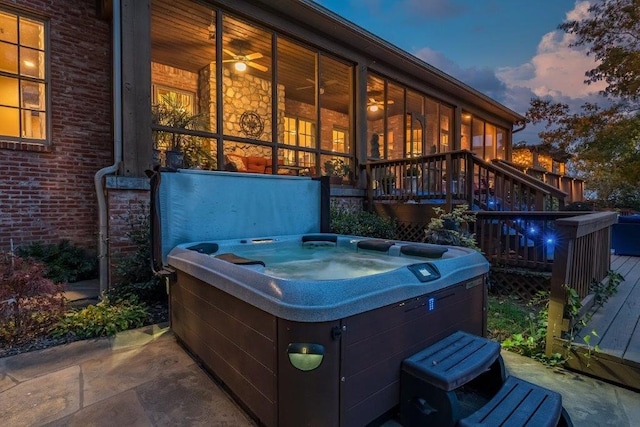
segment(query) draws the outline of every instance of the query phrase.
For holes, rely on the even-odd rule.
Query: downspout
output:
[[[94,182],[97,196],[99,228],[98,239],[99,281],[101,293],[107,290],[109,283],[108,227],[107,206],[104,185],[104,179],[106,175],[116,173],[122,162],[122,68],[121,31],[121,0],[112,0],[112,10],[113,78],[113,141],[114,163],[99,170],[94,177]]]

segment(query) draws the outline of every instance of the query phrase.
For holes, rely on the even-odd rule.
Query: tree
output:
[[[615,105],[603,108],[591,103],[585,103],[577,113],[571,111],[568,105],[541,99],[533,99],[526,115],[528,123],[545,123],[545,128],[539,135],[543,143],[568,152],[573,155],[572,164],[581,177],[585,178],[587,188],[593,191],[599,201],[609,206],[640,208],[640,114],[637,109],[640,102],[640,0],[596,0],[588,9],[589,15],[583,19],[564,22],[559,28],[577,37],[572,46],[586,46],[588,55],[593,55],[598,65],[585,73],[587,84],[603,81],[607,83],[604,93]]]
[[[598,0],[589,7],[590,16],[582,20],[567,21],[558,27],[566,32],[576,35],[577,39],[571,46],[587,46],[588,54],[593,56],[600,63],[594,68],[586,72],[587,84],[604,80],[608,85],[604,91],[605,95],[634,103],[640,100],[640,0]]]
[[[640,115],[625,112],[617,105],[605,109],[590,103],[584,104],[578,113],[571,112],[568,105],[540,99],[532,99],[530,108],[526,114],[528,122],[536,124],[542,123],[546,127],[539,135],[544,145],[565,151],[571,155],[573,168],[579,176],[585,179],[587,187],[603,205],[618,207],[632,207],[640,210]]]

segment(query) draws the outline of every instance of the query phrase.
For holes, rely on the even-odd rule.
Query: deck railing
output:
[[[566,287],[574,289],[583,301],[589,295],[591,284],[601,282],[608,274],[610,269],[611,247],[611,225],[617,221],[617,214],[613,212],[599,212],[570,218],[560,219],[555,222],[558,236],[558,243],[555,248],[554,260],[551,281],[551,290],[546,347],[547,356],[552,354],[555,338],[559,338],[569,327],[569,319],[565,319]]]
[[[476,206],[483,210],[528,211],[537,211],[556,210],[564,205],[566,193],[532,178],[515,169],[511,169],[485,161],[465,150],[404,159],[374,161],[366,164],[369,201],[390,201],[405,202],[411,200],[418,202],[427,199],[441,200],[446,209],[450,210],[454,203],[466,202],[469,206]]]
[[[551,271],[554,262],[557,245],[562,243],[559,237],[556,220],[586,214],[587,212],[550,211],[546,212],[512,212],[478,211],[476,215],[476,221],[473,228],[478,245],[492,266],[525,268],[540,271]]]

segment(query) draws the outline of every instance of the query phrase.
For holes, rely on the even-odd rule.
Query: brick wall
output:
[[[127,235],[132,229],[132,227],[139,227],[144,217],[149,215],[149,190],[121,189],[109,189],[107,194],[108,214],[108,229],[110,260],[110,270],[111,284],[117,282],[117,278],[115,272],[115,267],[122,257],[135,252],[137,248],[133,244]]]
[[[93,177],[98,170],[112,163],[111,62],[110,24],[96,16],[96,0],[62,0],[50,1],[20,0],[14,1],[0,0],[0,8],[5,6],[46,17],[49,23],[50,102],[51,146],[19,146],[0,139],[0,250],[8,250],[11,238],[15,245],[38,241],[52,243],[64,238],[94,250],[97,243],[97,206]]]

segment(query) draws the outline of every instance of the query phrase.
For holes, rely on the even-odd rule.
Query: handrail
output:
[[[567,331],[569,327],[569,319],[565,319],[564,312],[566,301],[566,291],[565,286],[575,290],[579,296],[583,300],[587,297],[592,283],[599,283],[606,277],[610,269],[611,225],[617,222],[617,214],[613,212],[599,212],[575,217],[556,220],[556,226],[560,243],[556,248],[551,280],[551,291],[548,315],[548,324],[546,344],[546,353],[549,357],[553,352],[554,340],[562,336],[562,332]]]
[[[549,184],[532,177],[528,175],[512,165],[505,161],[501,159],[493,159],[492,163],[497,166],[518,175],[523,179],[547,191],[551,194],[560,199],[562,199],[568,196],[567,193]],[[558,175],[559,177],[564,176],[562,175]]]
[[[538,181],[528,179],[519,171],[508,170],[483,160],[466,150],[461,150],[403,159],[371,161],[365,164],[369,201],[393,201],[404,202],[411,200],[440,199],[449,211],[454,203],[466,203],[470,206],[475,205],[485,210],[514,210],[518,211],[549,210],[562,205],[564,194]],[[410,175],[410,171],[418,170],[418,176]]]

